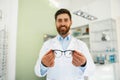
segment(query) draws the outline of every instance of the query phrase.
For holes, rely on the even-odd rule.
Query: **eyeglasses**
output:
[[[63,55],[68,58],[72,57],[72,52],[73,54],[74,50],[65,50],[65,51],[54,49],[53,51],[55,55],[56,58],[58,58],[62,56]]]

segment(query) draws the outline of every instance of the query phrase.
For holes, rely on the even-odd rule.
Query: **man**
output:
[[[45,80],[84,80],[84,76],[88,76],[93,73],[95,66],[91,57],[88,49],[85,43],[80,40],[77,39],[71,36],[69,31],[72,23],[72,20],[70,12],[66,9],[61,9],[56,12],[55,17],[56,28],[59,34],[54,38],[49,40],[44,43],[40,51],[40,55],[35,66],[35,72],[37,76],[42,77],[46,76],[47,74],[47,79]]]

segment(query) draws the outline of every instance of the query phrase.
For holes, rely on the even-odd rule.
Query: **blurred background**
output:
[[[0,0],[0,80],[45,80],[45,78],[40,78],[35,75],[34,71],[34,67],[39,54],[39,51],[44,41],[49,39],[53,37],[57,34],[55,26],[54,13],[60,8],[66,8],[71,11],[73,23],[71,30],[71,34],[75,37],[79,39],[84,41],[87,44],[93,59],[96,66],[96,70],[95,74],[87,79],[85,80],[120,80],[120,76],[119,75],[120,71],[119,67],[120,67],[120,17],[120,0]]]

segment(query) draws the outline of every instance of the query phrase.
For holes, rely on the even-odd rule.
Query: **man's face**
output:
[[[68,33],[70,29],[70,27],[72,23],[72,20],[71,22],[70,18],[68,14],[61,14],[57,16],[56,22],[56,26],[57,30],[60,35],[64,35]]]

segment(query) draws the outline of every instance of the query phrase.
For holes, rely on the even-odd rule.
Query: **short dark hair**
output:
[[[61,8],[63,9],[59,9],[55,14],[55,20],[56,20],[58,15],[63,14],[64,14],[64,13],[69,15],[70,21],[71,19],[71,14],[69,10],[65,9]]]

